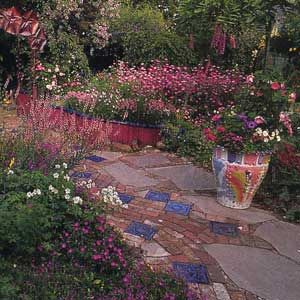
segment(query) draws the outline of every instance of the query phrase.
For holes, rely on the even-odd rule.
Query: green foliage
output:
[[[57,233],[57,230],[63,228],[68,221],[65,216],[68,214],[77,214],[77,208],[68,204],[65,198],[65,190],[69,189],[71,196],[74,191],[74,184],[63,178],[64,171],[57,173],[62,178],[56,179],[51,175],[46,176],[37,171],[33,172],[27,172],[15,170],[13,174],[3,170],[0,174],[0,190],[2,191],[0,195],[0,220],[2,224],[0,231],[0,251],[2,254],[19,255],[30,254],[34,252],[37,246],[43,243],[51,241]],[[57,189],[57,193],[52,192],[50,188],[53,185]]]
[[[165,20],[162,13],[157,9],[146,6],[135,8],[129,6],[121,8],[120,17],[112,25],[113,31],[118,33],[113,41],[117,43],[120,43],[123,49],[123,60],[124,60],[132,65],[138,65],[142,64],[149,65],[151,61],[157,59],[162,60],[167,59],[171,64],[180,65],[195,64],[195,57],[193,53],[188,47],[188,40],[178,35],[172,30],[170,25]]]
[[[166,145],[166,149],[169,151],[175,152],[181,156],[186,157],[191,157],[194,161],[207,168],[211,168],[211,159],[213,146],[206,140],[200,128],[194,126],[188,122],[179,119],[175,121],[167,123],[162,130],[162,135],[164,144]]]

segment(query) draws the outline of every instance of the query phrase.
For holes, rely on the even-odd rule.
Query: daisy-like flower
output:
[[[65,188],[65,193],[68,194],[70,194],[71,191],[68,187],[66,190]]]
[[[27,192],[27,198],[29,198],[33,197],[33,194],[31,192]]]
[[[62,164],[65,169],[69,168],[67,167],[69,166],[65,163]]]
[[[72,197],[68,194],[66,194],[65,197],[66,200],[68,200]]]
[[[10,170],[6,173],[9,175],[13,175],[14,173],[14,171],[12,170]]]
[[[70,177],[67,175],[65,175],[64,178],[67,182],[68,181],[70,180]]]
[[[58,173],[54,173],[53,176],[53,177],[57,179],[58,177],[59,179],[59,174]]]
[[[58,164],[56,164],[55,167],[55,169],[60,169],[60,165]]]
[[[262,134],[264,137],[268,137],[269,133],[268,135],[268,130],[267,132],[266,130],[262,132]]]
[[[72,200],[74,204],[82,204],[83,202],[83,200],[78,196],[74,197],[73,196]]]

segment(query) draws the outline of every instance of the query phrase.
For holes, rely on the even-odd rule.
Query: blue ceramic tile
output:
[[[72,174],[72,178],[73,177],[85,179],[90,179],[92,175],[92,173],[90,172],[75,172]]]
[[[208,284],[209,282],[208,275],[206,266],[201,264],[183,263],[178,262],[174,262],[173,264],[173,268],[177,276],[178,276],[184,279],[187,283]]]
[[[166,206],[165,209],[165,211],[174,213],[179,214],[186,216],[188,215],[191,209],[191,205],[177,202],[173,201],[169,201]]]
[[[231,164],[232,163],[236,161],[236,154],[234,153],[229,152],[228,155],[228,160]]]
[[[225,223],[212,221],[210,223],[210,230],[216,234],[228,236],[232,237],[236,237],[238,234],[238,230],[237,225],[228,223]]]
[[[157,231],[157,230],[149,225],[134,221],[126,228],[125,232],[138,236],[142,237],[147,240],[153,239],[152,238]]]
[[[94,162],[98,162],[97,163],[101,162],[105,160],[105,158],[95,155],[92,155],[88,157],[85,158]]]
[[[134,198],[133,196],[121,193],[118,193],[119,197],[123,204],[129,204]]]
[[[164,202],[168,202],[170,199],[170,195],[169,193],[165,193],[156,191],[148,191],[148,192],[145,197],[146,199],[154,201]]]

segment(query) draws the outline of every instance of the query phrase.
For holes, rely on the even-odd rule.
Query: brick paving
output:
[[[109,216],[109,223],[121,231],[128,242],[136,247],[141,248],[146,262],[155,268],[174,269],[174,263],[187,263],[182,275],[189,283],[192,289],[198,293],[200,298],[210,300],[249,300],[268,299],[261,296],[264,292],[256,294],[256,289],[248,290],[237,285],[223,270],[219,261],[209,253],[206,248],[210,245],[231,245],[235,247],[243,246],[251,249],[267,251],[276,255],[281,258],[282,253],[278,253],[278,248],[254,232],[265,222],[277,222],[276,218],[268,212],[253,208],[243,211],[224,208],[217,204],[214,197],[213,182],[208,183],[211,174],[172,154],[164,153],[154,149],[149,149],[136,153],[128,153],[98,152],[97,155],[106,157],[106,160],[99,163],[84,159],[81,166],[86,170],[92,170],[95,181],[99,188],[109,185],[115,186],[120,193],[132,196],[127,209],[123,208]],[[142,229],[151,228],[155,230],[154,235],[146,232],[144,237],[140,233],[140,229],[126,233],[132,221],[148,225]],[[197,272],[197,265],[203,266],[208,275],[208,282],[205,282],[205,276]],[[167,208],[175,201],[178,205],[173,205],[171,211]],[[299,227],[295,227],[294,231],[300,232]],[[292,252],[292,246],[290,246],[287,253]],[[195,186],[198,179],[200,188]],[[300,291],[296,289],[292,297]]]

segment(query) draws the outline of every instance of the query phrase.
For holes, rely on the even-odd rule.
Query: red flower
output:
[[[207,140],[215,142],[217,139],[217,138],[212,132],[210,128],[205,128],[204,130],[204,134]]]
[[[281,86],[278,82],[272,82],[271,84],[271,88],[274,90],[278,90],[282,87]]]
[[[221,116],[217,114],[212,117],[212,121],[216,122],[220,120]]]
[[[226,131],[225,127],[221,126],[219,126],[215,129],[220,133],[222,133]]]

